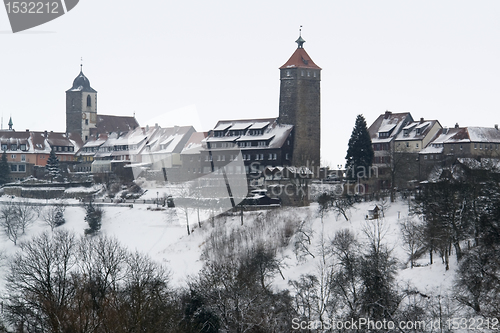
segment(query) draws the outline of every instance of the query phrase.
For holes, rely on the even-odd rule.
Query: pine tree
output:
[[[0,163],[0,184],[4,184],[10,181],[10,169],[7,160],[7,155],[5,151],[4,151],[1,158]]]
[[[89,224],[89,228],[85,230],[85,234],[93,234],[99,231],[101,227],[101,223],[103,212],[103,211],[100,207],[96,207],[92,204],[91,200],[89,204],[85,207],[86,211],[85,221]]]
[[[57,179],[60,175],[59,161],[56,155],[54,150],[51,150],[51,152],[46,165],[46,172],[50,177],[51,181],[53,181],[53,179]]]
[[[365,119],[362,115],[358,115],[348,144],[348,148],[346,158],[346,173],[349,178],[365,178],[369,176],[369,169],[372,164],[374,156],[371,139],[367,127]]]

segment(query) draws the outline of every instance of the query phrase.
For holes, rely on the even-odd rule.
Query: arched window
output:
[[[91,97],[89,94],[87,97],[87,107],[91,107]]]

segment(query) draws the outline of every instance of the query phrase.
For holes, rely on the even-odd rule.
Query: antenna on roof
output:
[[[302,24],[301,26],[300,24],[299,33],[299,37],[301,37]]]
[[[81,66],[80,64],[81,68],[81,72],[83,72],[83,57],[81,57]]]

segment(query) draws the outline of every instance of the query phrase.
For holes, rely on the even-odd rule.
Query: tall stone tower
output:
[[[294,133],[292,163],[295,166],[307,166],[312,169],[320,166],[320,132],[321,128],[320,105],[320,76],[321,68],[316,65],[309,56],[303,47],[305,40],[300,36],[296,41],[298,47],[286,63],[280,67],[280,78],[281,82],[280,89],[279,118],[280,123],[294,125]]]
[[[74,80],[72,88],[66,91],[66,132],[69,133],[76,132],[81,136],[83,141],[87,141],[90,136],[90,130],[96,128],[97,116],[97,91],[90,86],[90,82],[81,69],[80,73]]]

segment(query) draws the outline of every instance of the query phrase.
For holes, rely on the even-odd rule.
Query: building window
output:
[[[222,155],[222,161],[225,161],[225,155]]]
[[[9,147],[5,144],[2,144],[2,151],[6,151],[8,148]]]
[[[91,97],[89,94],[87,97],[87,107],[91,107]]]
[[[419,144],[417,142],[416,144],[416,148],[419,148]]]
[[[16,159],[16,155],[14,154],[12,154],[11,157],[12,159]]]
[[[26,148],[26,144],[21,144],[20,147],[21,150],[26,151],[27,149]]]
[[[277,160],[277,154],[275,154],[277,153],[273,154],[273,160]]]
[[[477,149],[477,143],[474,143],[474,149]]]
[[[409,148],[409,142],[406,142],[406,147]]]
[[[301,70],[301,76],[304,76],[304,72],[305,71]]]
[[[285,155],[285,159],[288,160],[289,160],[289,155],[287,152]]]
[[[26,166],[24,165],[18,165],[18,171],[21,172],[25,172],[26,170]]]
[[[424,160],[427,160],[427,155],[425,155],[424,158]]]
[[[287,77],[291,76],[291,74],[290,70],[288,70],[287,69],[286,74]]]
[[[11,146],[11,150],[13,151],[17,150],[17,145],[16,144],[12,144]]]
[[[314,71],[313,73],[313,77],[317,77],[317,72]]]
[[[89,124],[88,119],[85,119],[85,125],[88,125]]]
[[[430,159],[432,160],[434,156],[432,155],[430,155]]]
[[[21,161],[24,162],[26,161],[26,155],[22,154],[24,155],[21,155]]]
[[[12,164],[11,165],[11,172],[17,172],[18,170],[18,165]]]

